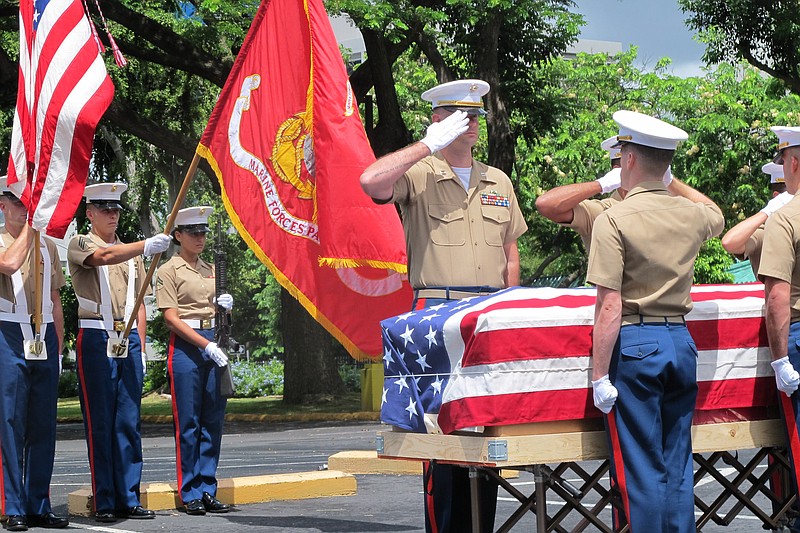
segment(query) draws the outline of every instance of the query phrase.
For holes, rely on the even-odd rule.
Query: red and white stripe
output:
[[[444,325],[443,336],[451,361],[451,375],[443,394],[438,421],[445,433],[464,427],[514,424],[545,421],[582,419],[601,416],[591,400],[591,341],[595,296],[595,289],[521,289],[498,294],[451,317]],[[722,286],[696,286],[692,288],[693,310],[685,318],[698,348],[698,411],[717,411],[723,409],[745,409],[775,405],[776,394],[764,321],[764,292],[761,284]]]
[[[80,0],[51,0],[43,10],[36,31],[34,25],[34,6],[32,0],[20,0],[20,62],[17,106],[13,125],[11,155],[8,171],[8,185],[29,207],[29,218],[33,227],[57,238],[63,237],[83,194],[88,172],[96,125],[113,99],[114,87],[108,75],[96,41]]]

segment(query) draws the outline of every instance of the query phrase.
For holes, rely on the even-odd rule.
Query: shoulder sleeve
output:
[[[621,291],[624,263],[624,251],[620,233],[613,220],[607,213],[602,213],[596,218],[592,232],[587,277],[587,282],[594,285],[598,285],[613,290]]]
[[[406,205],[412,202],[420,189],[419,184],[424,183],[429,172],[431,172],[431,165],[427,162],[426,158],[411,167],[403,176],[395,182],[393,190],[392,202],[402,205]]]
[[[177,288],[175,268],[172,262],[170,261],[160,267],[156,276],[156,288],[155,292],[157,301],[157,305],[159,309],[178,308]]]
[[[54,241],[48,238],[45,242],[46,242],[47,249],[50,256],[51,266],[51,290],[57,290],[66,285],[65,278],[58,251],[58,248]]]
[[[701,204],[705,210],[707,223],[706,240],[719,235],[724,228],[724,218],[721,209],[716,205]]]
[[[768,219],[764,231],[764,239],[758,275],[759,280],[763,281],[763,278],[767,276],[791,283],[796,260],[795,243],[796,239],[791,221],[779,210]]]
[[[764,225],[761,226],[747,239],[742,257],[746,259],[751,259],[755,257],[756,259],[760,258],[762,250],[764,234]]]
[[[584,200],[573,208],[573,218],[571,222],[560,224],[574,230],[581,236],[586,236],[588,240],[591,236],[594,223],[598,216],[610,207],[612,203],[599,200]]]
[[[77,235],[70,240],[67,251],[67,259],[69,263],[86,268],[84,264],[85,260],[97,250],[97,246],[88,236],[82,235]]]
[[[142,283],[146,275],[146,270],[144,267],[144,263],[141,256],[137,256],[134,260],[135,261],[136,277],[136,283],[135,287],[137,292],[141,290]],[[148,284],[145,291],[145,295],[148,296],[153,294],[153,292],[151,284]]]

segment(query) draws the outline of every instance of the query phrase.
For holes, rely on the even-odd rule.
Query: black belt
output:
[[[414,294],[416,298],[429,298],[453,300],[458,300],[470,297],[480,296],[492,294],[500,289],[488,287],[481,287],[473,290],[454,287],[444,287],[442,288],[431,288],[415,289]]]
[[[622,315],[622,325],[640,325],[644,324],[663,325],[683,325],[687,324],[683,315],[667,316],[653,316],[637,314],[630,315]]]

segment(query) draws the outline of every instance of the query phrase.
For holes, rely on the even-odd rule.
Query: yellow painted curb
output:
[[[357,483],[355,477],[343,472],[328,470],[311,472],[231,478],[219,480],[217,496],[222,502],[236,505],[272,501],[355,495],[357,490]],[[181,506],[176,483],[142,483],[141,488],[141,502],[144,507],[155,511],[175,509]],[[70,515],[89,516],[93,508],[91,488],[85,487],[68,494],[68,511]]]

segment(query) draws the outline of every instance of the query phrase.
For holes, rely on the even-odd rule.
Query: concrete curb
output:
[[[353,475],[338,471],[328,470],[308,472],[231,478],[219,480],[217,496],[221,502],[237,505],[266,502],[277,500],[290,500],[355,495],[357,491],[357,482]],[[176,483],[142,483],[141,488],[141,502],[144,507],[155,511],[179,509],[182,505]],[[70,515],[89,516],[93,513],[92,491],[88,486],[72,492],[68,496],[68,511]]]

